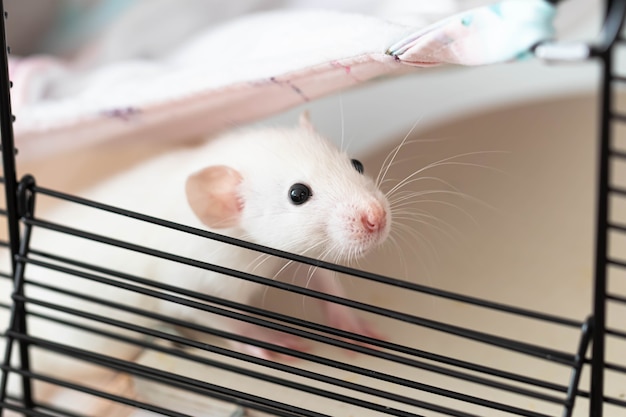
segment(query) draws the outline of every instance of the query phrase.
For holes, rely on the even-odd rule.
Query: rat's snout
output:
[[[391,223],[391,219],[388,205],[376,198],[357,202],[339,204],[336,209],[328,219],[328,233],[338,249],[336,253],[341,256],[352,257],[361,257],[377,245],[382,243],[387,238]]]
[[[387,214],[385,209],[381,205],[377,203],[372,203],[361,215],[361,223],[365,231],[371,233],[375,233],[384,230],[386,225],[387,219]]]

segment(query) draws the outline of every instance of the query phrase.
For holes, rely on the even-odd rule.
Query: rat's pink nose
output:
[[[374,233],[380,231],[384,229],[386,225],[386,212],[384,208],[377,204],[373,204],[368,210],[361,215],[361,222],[365,230],[370,233]]]

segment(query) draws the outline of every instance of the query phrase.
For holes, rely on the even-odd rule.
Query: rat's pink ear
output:
[[[315,131],[315,129],[311,122],[309,112],[306,110],[300,114],[299,121],[300,128],[301,127],[307,129],[311,131]]]
[[[237,189],[243,178],[238,171],[226,166],[209,166],[190,176],[186,182],[186,192],[187,200],[193,212],[203,223],[211,228],[225,228],[237,225],[241,214],[242,206]]]

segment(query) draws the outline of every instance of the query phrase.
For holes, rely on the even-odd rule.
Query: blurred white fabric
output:
[[[5,6],[11,17],[11,23],[8,27],[8,37],[14,51],[21,55],[33,53],[56,53],[62,55],[78,50],[85,44],[98,39],[101,46],[99,63],[122,59],[132,56],[156,56],[174,47],[182,40],[202,28],[242,15],[265,10],[314,8],[374,15],[399,23],[408,24],[431,22],[443,16],[488,2],[484,0],[440,0],[436,2],[428,0],[242,0],[234,1],[212,0],[5,0]]]

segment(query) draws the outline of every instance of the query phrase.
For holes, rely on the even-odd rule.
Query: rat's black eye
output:
[[[312,194],[310,188],[305,185],[300,183],[296,183],[290,187],[289,196],[291,200],[294,205],[300,205],[306,202],[310,198]]]
[[[364,167],[362,163],[359,160],[355,159],[351,159],[351,162],[353,166],[356,170],[358,172],[361,174],[365,173],[364,172]]]

